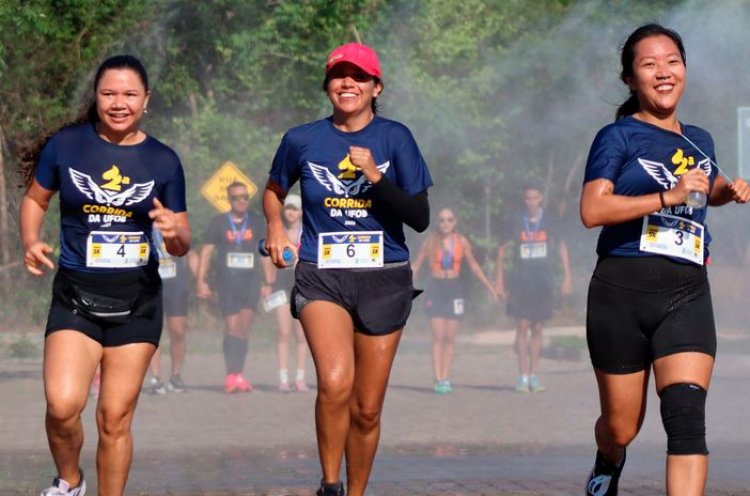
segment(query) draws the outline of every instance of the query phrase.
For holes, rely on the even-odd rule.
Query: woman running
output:
[[[52,247],[39,236],[51,197],[59,191],[61,232],[59,266],[53,284],[53,295],[47,323],[44,354],[44,381],[46,400],[46,428],[50,449],[58,474],[51,487],[43,491],[41,496],[83,496],[87,486],[79,463],[84,434],[81,420],[97,365],[101,371],[96,416],[99,437],[96,456],[99,494],[123,495],[132,459],[132,440],[131,426],[138,397],[149,362],[159,342],[162,326],[162,303],[157,251],[152,234],[154,227],[161,231],[167,252],[178,257],[189,251],[191,236],[185,204],[185,183],[181,163],[174,151],[146,133],[140,127],[150,96],[147,74],[141,63],[133,56],[123,55],[106,59],[97,70],[94,82],[95,100],[81,124],[64,127],[28,156],[26,170],[30,183],[21,205],[20,220],[25,266],[33,275],[43,276],[43,268],[53,269]]]
[[[623,45],[621,78],[630,90],[630,97],[618,110],[615,122],[598,131],[588,158],[580,207],[581,217],[586,228],[602,226],[597,248],[599,258],[590,283],[587,313],[587,340],[599,390],[601,413],[595,425],[596,459],[585,493],[592,496],[616,495],[627,447],[637,434],[644,420],[649,373],[653,370],[667,442],[666,482],[668,496],[703,495],[708,471],[708,451],[705,438],[705,404],[716,354],[716,334],[706,267],[710,237],[705,227],[706,207],[690,200],[694,196],[706,195],[710,205],[717,206],[733,201],[744,204],[750,197],[750,188],[742,178],[731,181],[718,173],[712,137],[703,129],[679,122],[676,111],[686,84],[685,49],[678,33],[653,23],[636,28]]]
[[[334,111],[330,117],[291,129],[284,136],[274,159],[264,196],[264,208],[268,224],[267,247],[274,265],[284,267],[283,250],[297,251],[297,246],[287,235],[281,216],[284,199],[294,183],[300,181],[304,223],[291,309],[301,322],[313,356],[317,376],[316,427],[323,477],[318,496],[345,495],[339,476],[342,459],[346,456],[346,483],[349,496],[364,495],[378,443],[381,413],[392,362],[414,298],[408,251],[402,224],[424,232],[429,222],[427,191],[432,183],[426,164],[410,131],[402,124],[376,115],[376,98],[384,91],[379,60],[373,49],[355,42],[336,48],[326,60],[324,87]]]

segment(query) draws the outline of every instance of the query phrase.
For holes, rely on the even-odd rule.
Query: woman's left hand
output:
[[[351,163],[356,167],[361,170],[364,176],[372,183],[376,183],[381,179],[382,174],[378,169],[373,156],[369,148],[351,146],[349,150],[349,155]]]
[[[171,210],[163,206],[163,205],[155,196],[153,200],[154,209],[150,210],[148,215],[153,221],[153,226],[159,230],[165,239],[172,239],[177,237],[177,219],[175,213]]]
[[[740,203],[747,203],[750,199],[750,186],[744,179],[738,178],[732,182],[727,184],[727,188],[731,191],[733,201]]]

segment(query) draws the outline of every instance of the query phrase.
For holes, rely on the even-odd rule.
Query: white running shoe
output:
[[[82,469],[80,472],[81,478],[78,486],[74,488],[71,488],[68,482],[58,477],[53,480],[52,486],[44,490],[40,494],[40,496],[84,496],[86,492],[86,483]]]

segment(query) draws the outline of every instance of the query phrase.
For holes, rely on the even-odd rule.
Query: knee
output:
[[[281,343],[287,343],[289,342],[290,334],[289,330],[281,327],[278,330],[278,341]]]
[[[619,419],[611,417],[600,417],[599,422],[599,426],[603,427],[608,441],[614,446],[623,448],[628,446],[635,438],[638,433],[640,425],[624,419]]]
[[[351,422],[356,425],[360,431],[371,431],[379,426],[381,417],[381,409],[376,406],[371,406],[355,403],[351,410]]]
[[[668,446],[667,453],[671,455],[690,455],[695,454],[708,455],[705,436],[705,405],[707,393],[705,389],[695,384],[683,383],[668,385],[660,392],[661,404],[660,408],[662,420],[668,439]]]
[[[353,380],[345,377],[340,374],[329,374],[319,378],[318,389],[318,401],[325,405],[331,405],[342,406],[349,403],[353,389]]]
[[[80,417],[86,402],[82,403],[73,398],[65,397],[63,398],[54,398],[48,400],[46,413],[48,421],[53,425],[64,426],[72,421],[76,421]]]
[[[132,413],[126,409],[108,407],[98,408],[96,419],[100,438],[105,437],[116,438],[128,435],[130,431],[130,420],[132,417]]]

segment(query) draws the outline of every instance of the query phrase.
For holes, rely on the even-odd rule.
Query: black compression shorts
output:
[[[716,335],[709,284],[705,267],[674,262],[664,256],[647,257],[609,257],[600,259],[592,277],[589,289],[587,313],[587,339],[592,363],[595,368],[610,373],[631,373],[647,369],[655,359],[681,352],[699,352],[716,356]]]
[[[295,270],[296,282],[292,295],[292,313],[296,319],[306,304],[316,300],[332,301],[347,310],[351,316],[356,331],[371,335],[385,335],[403,328],[411,311],[412,301],[416,294],[412,284],[412,271],[408,262],[402,262],[386,264],[383,268],[361,269],[319,269],[315,263],[299,262]]]

